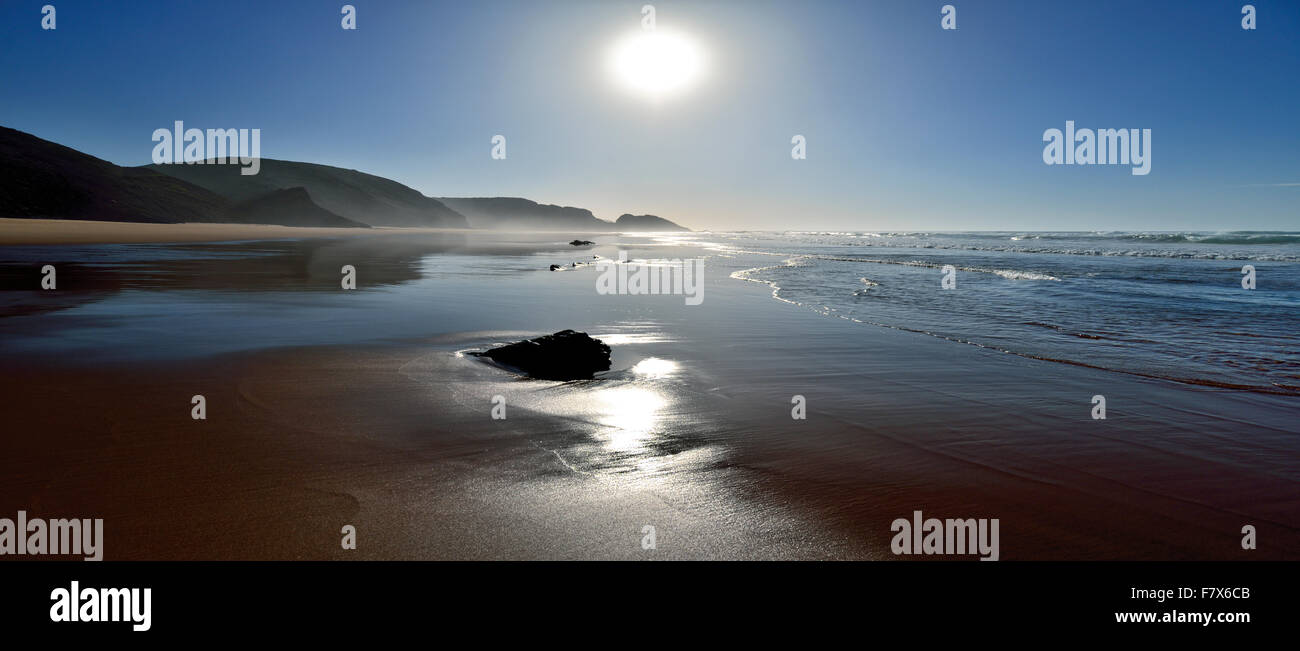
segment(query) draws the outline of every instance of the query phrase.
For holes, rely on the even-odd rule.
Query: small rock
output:
[[[585,333],[571,330],[564,330],[549,335],[510,344],[479,353],[475,351],[470,355],[486,357],[498,363],[515,368],[535,379],[564,380],[591,379],[595,372],[607,370],[611,367],[609,346]]]

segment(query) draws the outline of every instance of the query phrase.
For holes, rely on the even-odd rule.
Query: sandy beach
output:
[[[0,388],[9,425],[0,456],[0,511],[104,518],[107,559],[892,559],[890,522],[921,510],[929,517],[1000,518],[1002,559],[1294,559],[1300,544],[1294,398],[1180,384],[1037,360],[832,317],[772,298],[770,287],[730,276],[765,261],[712,253],[652,236],[588,234],[595,247],[570,247],[571,234],[401,233],[378,236],[203,244],[121,251],[95,267],[59,271],[80,297],[76,303],[23,288],[27,275],[6,274],[5,373]],[[528,381],[462,353],[566,328],[588,332],[613,348],[613,369],[588,382]],[[547,272],[548,264],[614,256],[620,248],[639,258],[706,258],[705,301],[690,307],[679,296],[598,296],[593,267]],[[3,248],[7,260],[85,256],[73,246]],[[338,290],[338,265],[350,262],[360,269],[358,292]],[[1098,392],[1113,396],[1108,420],[1089,419],[1089,398]],[[1239,530],[1257,526],[1260,549],[1243,554]],[[207,420],[190,419],[190,397],[206,396]],[[340,528],[357,527],[357,550],[340,549]],[[790,418],[794,394],[807,400],[807,420]],[[507,419],[490,417],[494,396],[504,396]],[[645,526],[655,527],[656,549],[642,548]],[[189,227],[140,227],[144,231],[189,233]]]
[[[345,237],[373,235],[377,229],[329,228],[296,227],[250,224],[190,223],[184,224],[162,224],[51,219],[28,219],[0,218],[0,245],[112,244],[259,240],[285,238],[326,237]],[[458,229],[418,229],[430,231],[453,231]]]

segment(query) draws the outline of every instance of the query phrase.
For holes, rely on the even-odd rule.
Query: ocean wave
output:
[[[858,281],[864,285],[863,288],[854,290],[852,293],[853,296],[867,296],[872,295],[871,288],[880,286],[880,284],[862,276]]]
[[[768,285],[772,289],[771,296],[775,299],[787,303],[807,308],[805,304],[782,297],[780,293],[782,288],[776,282],[760,278],[755,278],[754,274],[778,268],[790,268],[801,266],[794,257],[786,260],[781,264],[758,267],[732,272],[729,276],[734,279]]]
[[[1300,262],[1300,232],[1280,231],[1169,231],[1015,232],[861,232],[804,231],[785,233],[801,242],[834,246],[986,251],[991,252],[1093,256],[1113,256],[1181,259],[1213,259],[1282,262]]]
[[[1280,253],[1244,253],[1228,251],[1185,250],[1169,249],[1130,249],[1035,246],[952,244],[926,243],[904,248],[914,248],[944,250],[960,250],[1005,253],[1115,257],[1131,257],[1173,259],[1232,260],[1258,262],[1300,262],[1300,255]]]
[[[1008,232],[991,231],[987,232],[863,232],[797,231],[790,234],[810,236],[845,236],[875,238],[918,238],[937,239],[954,238],[1023,241],[1041,240],[1124,241],[1164,243],[1262,244],[1300,244],[1300,232],[1280,231],[1108,231]]]
[[[1300,234],[1281,232],[1233,231],[1216,233],[1204,232],[1149,232],[1105,234],[1079,238],[1080,239],[1114,240],[1159,243],[1181,243],[1235,245],[1275,245],[1300,243]]]
[[[1206,237],[1197,241],[1201,243],[1212,244],[1237,244],[1254,245],[1277,244],[1293,244],[1300,243],[1300,236],[1277,234],[1272,235],[1266,234],[1233,236],[1231,235]]]
[[[781,264],[759,267],[733,272],[731,278],[764,284],[771,287],[773,299],[808,309],[819,314],[862,324],[913,333],[1044,362],[1063,364],[1152,379],[1205,387],[1275,395],[1300,396],[1300,386],[1274,381],[1265,384],[1238,382],[1168,373],[1154,372],[1147,368],[1126,368],[1014,349],[1001,345],[928,329],[875,321],[840,312],[837,308],[792,299],[782,295],[783,288],[775,281],[754,276],[768,270],[805,266],[807,256],[795,256]],[[1112,339],[1095,333],[1073,332],[1054,324],[1038,321],[1027,321],[1022,324],[1051,330],[1078,338],[1094,340]],[[906,261],[902,263],[918,266],[938,266],[918,261]],[[858,279],[869,287],[878,285],[866,278]],[[853,292],[855,296],[865,295],[866,290],[860,289]],[[844,260],[860,261],[851,257]]]
[[[1059,277],[1044,273],[1024,270],[990,268],[953,265],[955,269],[969,272],[990,274],[1012,280],[1027,280],[1060,281]],[[940,269],[949,265],[934,262],[915,260],[890,260],[873,258],[806,255],[801,257],[806,259],[898,265]]]
[[[1037,280],[1060,281],[1060,278],[1045,274],[1035,272],[1011,270],[994,269],[981,272],[991,273],[1001,277],[1016,280]]]

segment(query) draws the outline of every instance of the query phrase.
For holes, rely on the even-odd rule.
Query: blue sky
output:
[[[334,164],[392,178],[432,196],[516,196],[591,209],[605,219],[625,212],[658,214],[696,228],[882,230],[1300,229],[1300,2],[1257,0],[1258,29],[1241,30],[1241,2],[1006,2],[983,0],[653,2],[659,28],[686,33],[706,52],[706,77],[693,88],[660,102],[631,94],[615,85],[606,69],[612,43],[640,29],[642,1],[425,2],[355,0],[358,30],[341,30],[340,1],[157,2],[150,0],[8,0],[0,5],[0,123],[127,166],[150,163],[153,131],[183,119],[190,128],[261,128],[263,157]],[[1044,129],[1063,128],[1067,119],[1082,127],[1152,129],[1152,168],[1148,176],[1133,176],[1125,166],[1047,166],[1042,159]],[[807,137],[807,160],[792,160],[790,139],[795,133]],[[40,30],[41,5],[57,7],[57,30]],[[957,7],[957,30],[940,30],[940,7]],[[494,134],[507,136],[507,160],[490,158]]]

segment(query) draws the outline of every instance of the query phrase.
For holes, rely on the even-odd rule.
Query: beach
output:
[[[1057,350],[954,335],[897,308],[808,299],[799,286],[837,287],[833,300],[858,301],[853,288],[777,274],[812,264],[859,264],[890,273],[845,271],[865,291],[901,286],[903,273],[939,273],[944,261],[931,250],[908,255],[938,266],[828,260],[828,253],[736,245],[736,237],[554,232],[522,233],[381,229],[345,234],[278,227],[115,225],[41,237],[3,223],[0,320],[6,369],[0,389],[8,426],[0,456],[0,513],[105,519],[105,559],[925,559],[893,554],[891,523],[900,517],[995,518],[1001,522],[1001,560],[1263,560],[1300,558],[1300,441],[1296,398],[1271,369],[1198,383],[1162,367],[1070,359],[1078,336]],[[586,332],[611,346],[613,369],[585,382],[526,380],[465,353],[564,329]],[[691,306],[680,296],[600,295],[595,265],[548,267],[616,258],[621,249],[633,260],[704,260],[703,302]],[[1060,292],[1068,274],[957,261],[965,269],[958,291],[1010,291],[1038,281]],[[59,290],[38,290],[42,265],[58,267]],[[341,266],[356,267],[357,290],[340,288]],[[1242,549],[1242,528],[1258,530],[1258,549]],[[206,420],[190,418],[195,394],[206,399]],[[343,526],[356,527],[356,549],[341,548]],[[1091,417],[1095,395],[1107,396],[1106,419]],[[795,395],[806,402],[806,419],[791,418]],[[505,419],[491,417],[497,396],[504,398]]]
[[[310,228],[253,224],[187,223],[177,224],[89,221],[48,219],[0,218],[0,245],[114,244],[196,242],[255,240],[275,238],[338,237],[372,234],[371,229],[331,228]],[[426,229],[432,231],[454,229]]]

